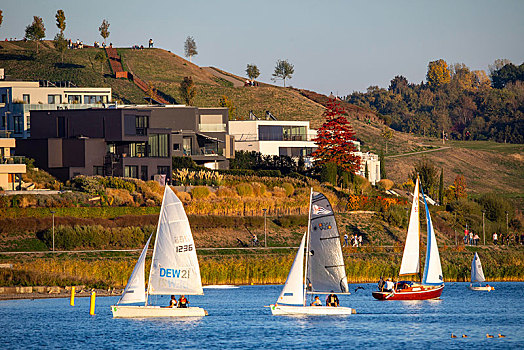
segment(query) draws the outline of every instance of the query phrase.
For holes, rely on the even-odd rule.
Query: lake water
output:
[[[209,313],[208,317],[193,319],[113,319],[109,306],[117,301],[117,297],[97,298],[96,316],[89,316],[89,298],[77,298],[74,307],[69,306],[69,299],[52,299],[0,301],[0,349],[48,348],[117,349],[164,349],[187,348],[198,349],[217,348],[221,349],[242,348],[248,349],[337,348],[372,348],[395,349],[415,346],[420,349],[433,348],[524,348],[524,283],[492,283],[496,290],[492,292],[469,292],[466,283],[447,283],[441,299],[436,301],[376,301],[370,296],[375,284],[349,285],[353,295],[340,297],[342,306],[349,306],[357,310],[357,314],[346,317],[294,317],[272,316],[270,310],[262,306],[275,302],[282,286],[245,286],[235,289],[205,289],[205,296],[191,296],[190,301],[193,306],[203,306]],[[503,333],[507,338],[486,339],[486,333],[492,334]],[[168,297],[159,297],[156,303],[168,305]],[[354,292],[359,285],[366,289]],[[451,340],[451,333],[460,337]],[[469,338],[460,338],[465,333]]]

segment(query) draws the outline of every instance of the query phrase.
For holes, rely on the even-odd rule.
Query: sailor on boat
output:
[[[331,292],[332,293],[328,295],[326,299],[326,306],[338,307],[339,305],[339,300],[336,294],[333,293],[333,289]]]
[[[181,295],[180,299],[179,297],[178,308],[187,308],[189,303],[189,302],[184,295]]]
[[[172,308],[177,307],[177,301],[175,295],[171,295],[171,297],[169,307]]]
[[[315,296],[314,300],[311,304],[311,306],[322,306],[322,304],[319,298],[319,296]]]

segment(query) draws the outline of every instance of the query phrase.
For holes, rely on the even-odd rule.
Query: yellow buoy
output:
[[[90,315],[95,315],[95,307],[96,293],[94,290],[91,294],[90,303]]]
[[[73,286],[71,289],[70,304],[72,306],[74,306],[75,291],[75,287]]]

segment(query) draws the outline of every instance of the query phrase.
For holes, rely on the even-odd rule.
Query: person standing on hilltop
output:
[[[153,40],[151,37],[149,40],[149,48],[153,48]]]

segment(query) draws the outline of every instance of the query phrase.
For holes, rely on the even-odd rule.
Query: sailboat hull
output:
[[[156,306],[141,306],[119,305],[110,306],[113,314],[113,318],[143,318],[166,317],[200,317],[207,316],[207,311],[199,307],[177,308],[162,307]]]
[[[490,286],[476,286],[470,285],[468,288],[473,291],[490,291],[495,290],[494,287]]]
[[[347,316],[352,314],[356,314],[356,310],[351,308],[345,307],[338,307],[316,306],[302,306],[280,305],[275,305],[270,305],[271,311],[273,315],[303,316],[307,315],[326,316],[332,315],[333,316]]]
[[[400,290],[396,290],[392,292],[384,291],[385,292],[376,291],[372,293],[374,298],[380,300],[425,300],[436,299],[440,297],[443,291],[444,285],[437,286],[419,285],[414,285],[411,287]]]

